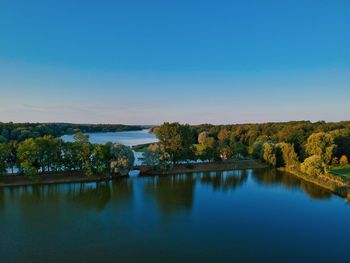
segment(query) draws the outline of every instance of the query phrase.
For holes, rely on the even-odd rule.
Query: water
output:
[[[111,132],[95,133],[86,133],[89,137],[89,142],[96,144],[104,144],[110,142],[122,144],[130,147],[143,144],[154,143],[158,141],[154,133],[149,133],[149,129],[143,129],[145,130],[137,131]],[[143,153],[134,151],[135,160],[134,165],[141,165],[142,161]],[[63,141],[71,142],[74,141],[74,135],[65,135],[61,137]]]
[[[301,181],[289,175],[267,169],[257,170],[185,174],[165,177],[139,177],[119,179],[111,182],[70,184],[8,188],[0,188],[0,248],[1,262],[200,262],[349,262],[348,255],[350,205],[342,199],[313,185]]]
[[[93,143],[103,144],[109,142],[118,143],[129,146],[133,146],[137,145],[157,142],[156,136],[152,133],[148,133],[148,129],[143,129],[145,130],[137,131],[112,132],[92,133],[86,133],[89,137],[90,142]],[[71,141],[75,140],[73,135],[65,135],[60,138],[65,141]]]

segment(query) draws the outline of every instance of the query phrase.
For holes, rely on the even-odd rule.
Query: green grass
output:
[[[350,164],[342,166],[331,166],[330,171],[332,174],[346,176],[350,177]]]
[[[149,146],[151,144],[141,144],[139,145],[133,146],[132,149],[137,152],[145,152]]]

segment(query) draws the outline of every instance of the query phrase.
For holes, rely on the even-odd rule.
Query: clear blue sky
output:
[[[0,0],[0,121],[16,121],[107,123],[156,124],[165,121],[176,121],[194,123],[233,123],[302,120],[350,120],[350,1],[329,0],[275,1],[262,0],[220,1],[191,0],[127,1],[70,1]]]

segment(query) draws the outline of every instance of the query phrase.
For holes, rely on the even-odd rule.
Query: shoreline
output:
[[[38,175],[32,180],[28,177],[24,175],[4,175],[0,176],[0,187],[24,186],[37,185],[49,185],[56,184],[73,183],[96,182],[114,179],[120,177],[114,177],[108,174],[95,175],[87,177],[83,172],[70,172],[64,173],[56,173],[44,174]]]
[[[140,176],[164,176],[185,173],[201,172],[220,171],[240,170],[247,169],[259,169],[269,167],[265,164],[254,160],[243,160],[241,161],[230,161],[220,162],[206,163],[192,164],[189,166],[186,164],[180,164],[174,165],[173,169],[166,171],[153,170],[153,169],[148,167],[142,166],[139,167],[140,172]],[[190,166],[193,165],[193,167]]]
[[[330,177],[334,176],[329,174],[330,178],[323,177],[312,177],[297,171],[288,170],[284,168],[277,168],[277,170],[288,173],[300,179],[301,180],[311,183],[315,185],[331,192],[339,196],[347,199],[350,200],[350,185],[346,184],[347,183],[342,182],[340,178],[336,178],[339,180],[334,180]]]
[[[60,172],[37,175],[33,181],[28,177],[24,175],[0,175],[0,187],[24,186],[35,185],[46,185],[70,183],[96,182],[121,178],[125,176],[113,176],[109,174],[94,175],[89,177],[84,175],[84,173],[79,171],[74,171],[70,172]],[[164,176],[185,173],[202,172],[221,171],[265,168],[269,166],[254,160],[245,160],[243,161],[233,161],[209,163],[193,164],[193,167],[189,168],[184,164],[175,165],[173,169],[168,171],[161,171],[153,170],[149,167],[141,166],[135,168],[140,171],[139,177],[148,176]]]

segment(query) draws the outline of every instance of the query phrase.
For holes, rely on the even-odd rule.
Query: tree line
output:
[[[300,170],[311,175],[316,175],[325,173],[329,165],[347,164],[350,157],[350,122],[336,122],[332,123],[322,122],[313,123],[308,121],[299,122],[248,124],[224,125],[215,126],[208,124],[193,126],[176,123],[165,123],[153,130],[160,142],[156,145],[151,145],[144,155],[144,163],[160,169],[169,169],[169,166],[182,162],[189,162],[198,160],[207,161],[220,161],[230,159],[243,159],[249,156],[261,160],[274,167],[284,167],[290,170]]]
[[[84,133],[97,132],[107,132],[126,131],[141,130],[146,127],[136,125],[134,126],[129,125],[113,124],[82,124],[60,123],[4,123],[0,122],[0,143],[7,143],[13,141],[21,142],[29,138],[36,138],[41,137],[45,135],[51,135],[54,137],[59,137],[66,134],[74,134],[80,132]]]
[[[105,144],[90,144],[88,136],[81,133],[75,133],[73,142],[64,142],[61,138],[56,138],[50,135],[45,135],[42,137],[28,138],[21,142],[11,141],[8,143],[0,143],[0,173],[6,173],[7,170],[16,168],[19,169],[19,173],[32,177],[39,173],[60,172],[83,171],[87,176],[109,172],[123,175],[128,173],[134,162],[134,155],[130,147],[109,142]]]

